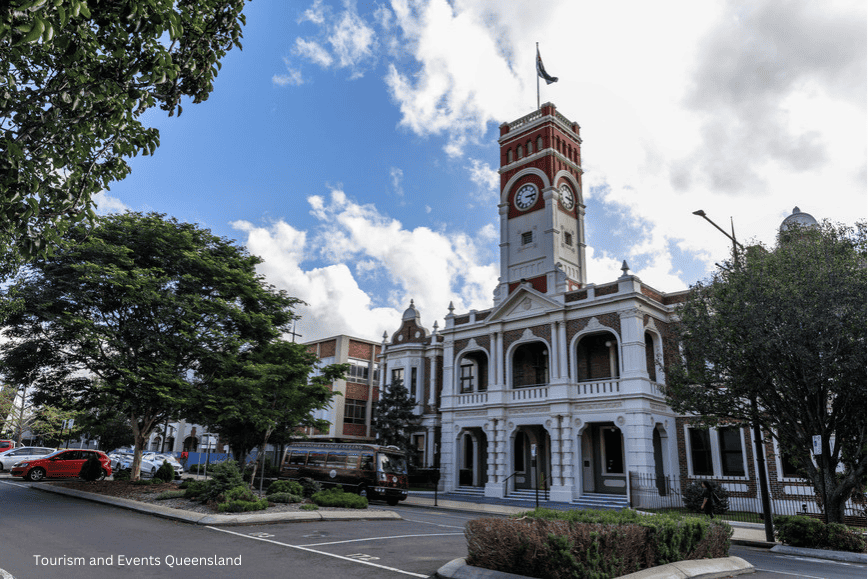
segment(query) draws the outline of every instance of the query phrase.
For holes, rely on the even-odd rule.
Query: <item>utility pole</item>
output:
[[[766,538],[767,542],[774,542],[774,530],[773,526],[765,457],[765,451],[763,447],[761,430],[758,421],[758,404],[755,392],[751,397],[751,419],[756,459],[760,489],[761,500]],[[744,246],[736,241],[733,222],[731,217],[731,224],[732,234],[728,233],[707,217],[702,209],[693,212],[693,214],[702,217],[732,241],[733,261],[733,268],[737,271],[740,267],[738,256],[738,248],[744,250]]]

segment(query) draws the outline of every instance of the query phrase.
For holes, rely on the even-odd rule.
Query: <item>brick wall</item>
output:
[[[345,395],[347,399],[360,400],[368,400],[368,388],[367,384],[352,383],[348,382],[346,385],[346,390]]]

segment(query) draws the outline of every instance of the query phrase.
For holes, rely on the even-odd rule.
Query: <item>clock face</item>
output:
[[[561,204],[565,209],[570,210],[574,207],[574,197],[572,192],[570,188],[566,185],[562,185],[560,189],[560,200]]]
[[[515,205],[522,210],[526,210],[535,204],[538,194],[537,188],[531,184],[526,184],[519,188],[515,195]]]

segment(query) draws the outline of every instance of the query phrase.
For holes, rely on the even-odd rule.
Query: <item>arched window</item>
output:
[[[518,145],[517,148],[517,159],[521,159],[523,156],[523,149],[522,145]]]
[[[507,152],[507,163],[512,163],[513,161],[513,153],[512,149],[508,149]]]
[[[579,341],[576,354],[576,377],[578,381],[587,381],[619,378],[618,345],[613,335],[606,333],[583,336]]]
[[[533,144],[531,140],[528,140],[526,144],[527,152],[528,155],[531,155],[533,152]]]
[[[520,388],[544,385],[548,383],[549,370],[548,365],[548,351],[546,345],[540,342],[519,345],[512,356],[512,378],[513,388]]]
[[[650,379],[653,383],[657,381],[657,374],[656,370],[657,366],[655,353],[653,336],[649,332],[645,332],[645,339],[646,369]]]
[[[537,141],[537,151],[539,151],[543,149],[543,140],[542,136],[538,136]]]

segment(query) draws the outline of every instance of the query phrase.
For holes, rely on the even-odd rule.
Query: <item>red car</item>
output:
[[[8,451],[13,449],[17,446],[15,442],[11,440],[0,440],[0,453]]]
[[[13,465],[10,472],[13,477],[23,477],[31,481],[39,481],[45,478],[71,478],[78,477],[84,463],[92,455],[96,454],[103,468],[104,478],[112,475],[110,460],[106,454],[100,451],[81,449],[64,449],[38,459],[24,461]]]

